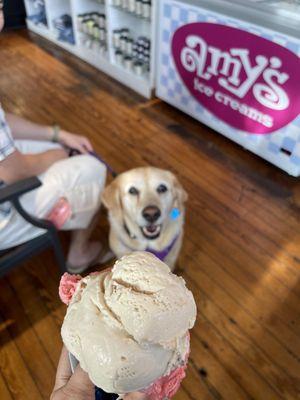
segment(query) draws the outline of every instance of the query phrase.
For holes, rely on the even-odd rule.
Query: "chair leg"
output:
[[[52,242],[55,255],[59,266],[62,273],[63,274],[67,271],[65,259],[61,245],[58,235],[55,229],[51,232],[52,236]]]

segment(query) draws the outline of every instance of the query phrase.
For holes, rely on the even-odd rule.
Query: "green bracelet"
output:
[[[59,141],[60,126],[56,124],[54,124],[52,128],[53,128],[53,132],[52,141],[53,142],[55,143]]]

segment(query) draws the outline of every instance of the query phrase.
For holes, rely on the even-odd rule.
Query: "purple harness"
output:
[[[179,234],[175,236],[175,237],[172,241],[167,247],[160,251],[154,250],[150,248],[146,247],[145,251],[150,253],[154,255],[163,262],[166,257],[167,257],[173,248],[179,236]],[[136,238],[131,235],[129,230],[125,222],[123,226],[126,233],[127,233],[130,238]],[[130,247],[126,245],[124,245],[127,247]],[[130,250],[134,251],[133,249]]]
[[[160,251],[154,250],[150,248],[146,248],[146,251],[151,253],[156,256],[156,257],[162,261],[166,260],[165,259],[169,254],[173,248],[177,240],[179,235],[177,235],[169,245],[164,249]]]

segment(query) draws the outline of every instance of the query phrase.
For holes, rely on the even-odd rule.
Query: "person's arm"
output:
[[[14,115],[10,113],[5,113],[5,117],[9,126],[11,130],[12,135],[14,139],[41,140],[48,141],[52,141],[53,136],[54,132],[52,126],[45,126],[34,123],[24,119],[24,118]]]
[[[67,158],[67,152],[63,149],[51,150],[38,154],[33,154],[25,155],[16,150],[6,158],[0,162],[0,180],[4,181],[5,183],[10,184],[23,179],[33,176],[37,176],[44,172],[53,164],[57,161],[62,159]]]
[[[86,153],[93,150],[92,146],[89,140],[84,136],[77,135],[60,129],[56,136],[54,133],[54,128],[50,126],[45,126],[34,123],[24,119],[24,118],[8,113],[6,115],[6,119],[11,130],[12,135],[14,139],[48,141],[52,141],[55,136],[56,141],[68,148],[76,149],[81,153]]]

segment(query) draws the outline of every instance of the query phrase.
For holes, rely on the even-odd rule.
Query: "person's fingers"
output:
[[[69,358],[68,352],[65,346],[63,346],[60,358],[58,365],[56,376],[54,391],[66,385],[66,384],[69,380],[72,374]]]
[[[94,150],[93,149],[93,148],[89,139],[84,136],[79,136],[73,135],[73,139],[74,147],[82,153],[87,153]]]
[[[77,148],[80,152],[82,154],[87,154],[88,152],[88,150],[84,144],[85,143],[79,142],[81,143],[77,143]]]
[[[87,137],[79,135],[74,134],[67,131],[62,130],[60,133],[60,139],[62,143],[66,146],[70,148],[73,148],[84,154],[93,151],[93,147],[90,141]]]
[[[81,154],[85,154],[89,152],[88,151],[84,145],[81,141],[75,141],[69,146],[76,150]]]
[[[135,392],[127,394],[124,396],[124,400],[148,400],[149,398],[146,394],[139,392]]]
[[[89,378],[88,374],[78,365],[75,370],[69,381],[69,387],[70,385],[73,389],[86,395],[86,396],[91,396],[91,398],[95,398],[94,397],[95,386],[94,385]]]
[[[88,151],[93,151],[93,147],[89,139],[85,137],[83,137],[83,144]]]

